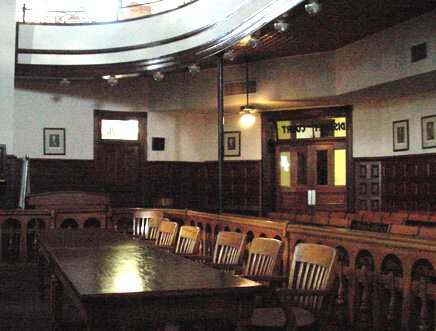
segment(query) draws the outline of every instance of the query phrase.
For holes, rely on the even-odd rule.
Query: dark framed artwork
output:
[[[436,115],[432,115],[432,116],[421,117],[421,123],[422,143],[422,148],[432,148],[436,147]]]
[[[66,153],[65,128],[43,128],[43,137],[44,155],[65,155]]]
[[[240,131],[226,131],[228,132],[224,132],[224,156],[229,157],[235,157],[240,156],[241,151],[240,148],[241,139],[241,135]]]
[[[407,120],[403,120],[399,121],[394,121],[393,124],[393,151],[405,151],[409,150],[409,121]]]
[[[165,149],[165,138],[163,137],[152,137],[152,150],[155,151],[164,151]]]

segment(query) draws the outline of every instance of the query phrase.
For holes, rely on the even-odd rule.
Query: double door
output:
[[[347,156],[346,143],[345,139],[337,139],[330,141],[314,141],[297,144],[283,144],[277,145],[275,150],[277,182],[276,188],[276,210],[285,211],[301,211],[324,210],[322,211],[346,210],[347,202]]]

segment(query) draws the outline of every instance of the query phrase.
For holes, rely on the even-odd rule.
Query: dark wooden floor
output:
[[[35,264],[8,264],[6,265],[0,265],[0,330],[16,331],[20,330],[45,331],[50,330],[51,326],[49,315],[49,308],[47,298],[41,299],[38,290],[38,277]],[[64,314],[66,321],[66,326],[62,326],[62,330],[81,330],[80,321],[78,313],[71,305],[66,304]]]

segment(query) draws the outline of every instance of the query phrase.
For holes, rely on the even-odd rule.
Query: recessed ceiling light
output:
[[[162,72],[158,71],[153,74],[153,79],[156,81],[162,81],[165,77],[165,76]]]

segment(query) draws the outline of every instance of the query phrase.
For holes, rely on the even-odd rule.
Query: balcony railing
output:
[[[56,2],[52,5],[43,6],[43,2],[39,0],[28,1],[17,1],[17,22],[28,23],[74,24],[89,23],[96,23],[120,21],[154,15],[179,8],[197,0],[153,0],[137,2],[129,0],[116,0],[106,1],[103,3],[91,6],[86,3],[94,3],[94,1],[80,1],[71,8],[71,4],[67,7],[62,5],[62,3]]]

